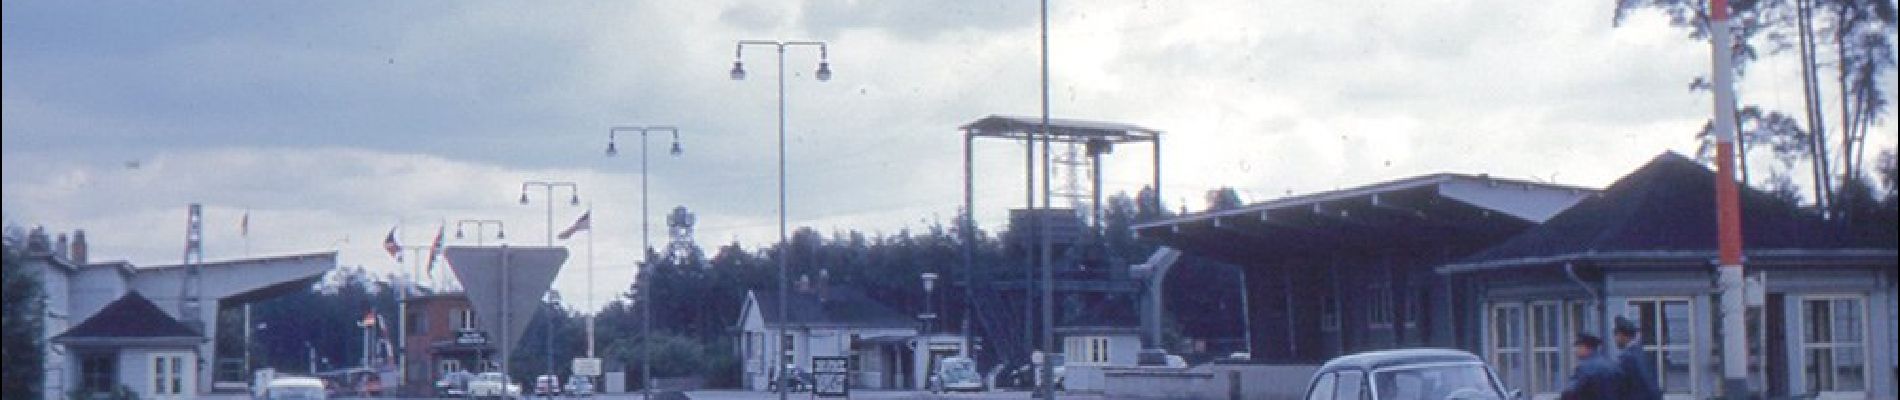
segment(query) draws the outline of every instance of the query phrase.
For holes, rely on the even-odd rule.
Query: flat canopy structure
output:
[[[1499,240],[1545,220],[1597,192],[1591,189],[1469,175],[1448,173],[1428,175],[1358,187],[1283,198],[1231,209],[1192,214],[1133,226],[1139,236],[1159,240],[1162,244],[1240,264],[1291,256],[1335,254],[1411,242],[1434,237],[1491,237]]]
[[[1049,131],[1054,134],[1053,140],[1059,142],[1086,142],[1092,140],[1104,140],[1111,143],[1144,142],[1152,142],[1157,140],[1161,132],[1157,130],[1130,124],[1111,122],[1050,118],[1049,123]],[[1029,139],[1040,131],[1042,121],[1040,117],[992,115],[958,127],[972,136],[1020,139]]]

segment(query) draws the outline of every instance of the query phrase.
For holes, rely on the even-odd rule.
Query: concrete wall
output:
[[[1105,367],[1106,378],[1103,393],[1105,397],[1117,399],[1172,399],[1192,400],[1233,399],[1300,399],[1318,365],[1219,364],[1211,363],[1184,369],[1155,367]]]

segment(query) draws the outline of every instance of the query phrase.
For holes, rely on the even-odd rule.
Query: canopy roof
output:
[[[78,345],[92,344],[101,345],[119,345],[169,343],[181,345],[194,345],[204,341],[204,336],[169,315],[137,291],[131,291],[108,304],[78,325],[54,337],[52,341],[59,344]]]
[[[1050,118],[1049,123],[1049,131],[1055,135],[1054,140],[1060,142],[1085,142],[1091,140],[1105,140],[1112,143],[1156,141],[1161,132],[1157,130],[1130,124],[1112,122]],[[969,134],[979,136],[1025,139],[1040,131],[1042,122],[1040,117],[992,115],[966,124],[958,128]]]

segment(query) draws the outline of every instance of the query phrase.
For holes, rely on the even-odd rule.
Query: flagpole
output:
[[[590,359],[595,357],[595,338],[594,319],[597,312],[594,295],[594,280],[593,276],[594,264],[594,231],[590,226],[588,231],[587,250],[587,262],[586,266],[587,276],[587,288],[586,303],[588,312],[585,322],[587,341],[587,355]],[[591,218],[591,202],[590,200],[586,214]]]

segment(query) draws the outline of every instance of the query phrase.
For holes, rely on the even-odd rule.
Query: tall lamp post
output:
[[[747,46],[772,46],[777,54],[778,133],[777,144],[778,166],[779,239],[776,257],[778,261],[778,318],[780,325],[776,340],[780,344],[775,347],[781,355],[784,351],[785,328],[789,324],[787,309],[788,298],[787,267],[787,243],[785,157],[785,88],[784,57],[787,47],[815,47],[819,50],[820,61],[814,77],[820,81],[827,81],[833,76],[828,61],[828,45],[821,41],[740,40],[735,47],[735,60],[729,76],[734,80],[743,80],[746,75],[742,65],[743,51]],[[788,389],[789,375],[781,370],[778,374],[779,399],[784,400],[789,398]],[[773,368],[782,368],[782,363],[775,359]],[[783,358],[779,354],[774,357]]]
[[[547,246],[552,247],[554,238],[553,229],[553,197],[555,188],[566,188],[570,190],[570,206],[579,206],[578,187],[575,182],[525,181],[521,187],[521,192],[518,202],[522,205],[528,205],[530,201],[528,195],[528,189],[536,187],[546,188],[547,210],[547,237]]]
[[[617,157],[616,132],[639,132],[641,139],[641,217],[642,260],[637,280],[643,283],[648,282],[649,275],[648,271],[652,261],[648,256],[651,247],[649,237],[648,164],[647,154],[649,132],[671,132],[672,143],[668,154],[677,157],[684,152],[679,140],[679,130],[674,126],[651,126],[643,127],[623,126],[610,128],[608,146],[605,152],[608,157]],[[642,324],[642,336],[651,343],[651,308],[652,298],[650,290],[641,290]],[[652,381],[650,364],[652,345],[643,346],[642,369],[642,390],[643,398],[651,398],[650,389]],[[588,337],[592,337],[592,326],[590,322]],[[589,357],[593,356],[590,349]]]
[[[544,340],[544,354],[546,361],[546,370],[545,374],[554,374],[555,369],[552,348],[553,338],[556,332],[554,314],[549,314]],[[561,301],[561,297],[558,291],[550,290],[546,295],[546,301],[554,306],[555,311],[559,311]]]
[[[929,334],[934,333],[934,323],[937,318],[935,307],[934,290],[935,282],[939,274],[932,272],[925,272],[920,275],[926,295],[925,311],[920,317],[924,322],[924,333]]]
[[[456,221],[455,239],[463,239],[466,237],[464,229],[464,225],[475,225],[476,233],[476,246],[482,246],[485,235],[485,227],[489,225],[496,226],[497,232],[494,239],[501,240],[506,239],[505,232],[505,226],[502,221],[489,219],[464,219]]]

